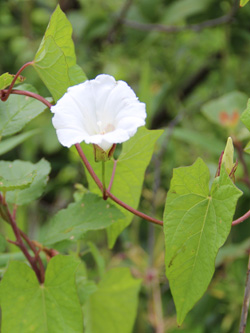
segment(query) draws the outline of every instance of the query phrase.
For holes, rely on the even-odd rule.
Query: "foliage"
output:
[[[230,180],[224,168],[222,168],[220,177],[215,179],[209,192],[209,171],[203,160],[199,159],[190,167],[186,167],[175,169],[168,194],[164,216],[164,223],[166,251],[166,272],[177,309],[177,321],[181,325],[187,313],[204,293],[208,286],[214,272],[214,262],[219,249],[227,239],[231,226],[236,204],[239,197],[242,193],[234,185]]]
[[[3,312],[3,317],[2,328],[3,332],[19,332],[17,331],[31,332],[62,331],[66,329],[69,332],[82,332],[83,330],[81,309],[76,290],[74,275],[78,262],[74,257],[58,255],[50,261],[46,273],[46,281],[43,285],[39,285],[34,273],[25,263],[15,262],[11,262],[1,284],[1,300]],[[19,278],[17,282],[16,278],[17,274]],[[12,319],[15,315],[15,320]]]
[[[0,272],[3,277],[0,286],[1,324],[3,332],[144,332],[221,332],[229,333],[237,331],[243,299],[249,245],[247,221],[231,228],[232,220],[242,216],[248,210],[250,191],[249,169],[250,133],[250,103],[247,106],[249,74],[249,39],[248,35],[250,7],[242,0],[234,19],[203,30],[200,23],[230,15],[232,2],[182,0],[166,2],[162,0],[133,2],[88,0],[58,2],[45,0],[42,5],[40,1],[16,3],[0,2],[0,51],[1,55],[0,98],[0,217],[1,224],[0,252]],[[105,176],[102,163],[94,163],[93,146],[82,143],[78,148],[84,152],[91,169],[83,158],[85,174],[74,146],[69,150],[58,145],[48,106],[61,98],[68,88],[100,73],[107,73],[130,84],[141,101],[147,104],[147,129],[143,127],[129,140],[117,146],[113,157],[105,165]],[[25,71],[26,77],[18,75],[15,88],[5,102],[4,98],[15,73],[24,63],[33,60]],[[179,29],[178,33],[159,31],[162,26]],[[101,185],[93,176],[93,172],[102,181]],[[234,147],[239,161],[234,162]],[[107,183],[106,194],[103,187],[104,179]],[[133,211],[137,216],[132,224]]]

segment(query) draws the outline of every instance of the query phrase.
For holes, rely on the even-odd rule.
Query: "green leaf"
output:
[[[98,285],[97,291],[91,294],[84,307],[84,318],[86,329],[86,333],[128,333],[132,332],[138,304],[138,295],[140,288],[141,281],[133,278],[128,268],[116,268],[107,272]]]
[[[0,90],[3,89],[4,89],[9,86],[12,82],[15,76],[15,75],[7,73],[5,73],[0,76]],[[25,79],[23,76],[18,76],[18,77],[15,83],[16,84],[22,83]]]
[[[245,108],[247,101],[247,95],[238,91],[234,91],[224,95],[221,97],[210,101],[204,104],[202,108],[202,112],[207,119],[216,124],[223,127],[232,127],[237,126],[242,112]]]
[[[2,177],[10,182],[10,184],[16,180],[20,180],[25,177],[26,182],[29,178],[28,175],[32,174],[32,178],[35,173],[36,174],[28,188],[22,189],[21,188],[11,191],[7,192],[6,197],[6,201],[10,203],[14,203],[18,205],[23,205],[35,200],[40,197],[47,183],[48,175],[50,171],[50,167],[49,163],[45,160],[41,159],[38,163],[34,164],[27,162],[17,160],[13,162],[5,161],[0,161],[0,170],[4,170],[1,174]]]
[[[0,295],[2,311],[2,333],[31,333],[29,332],[44,333],[51,332],[55,333],[68,332],[66,333],[83,333],[83,321],[81,308],[77,294],[75,283],[75,273],[79,262],[73,256],[64,256],[58,255],[51,259],[46,270],[45,283],[40,285],[37,280],[35,274],[27,264],[15,261],[11,262],[4,276],[0,286]]]
[[[72,33],[72,27],[65,15],[58,5],[51,17],[51,19],[44,36],[39,48],[35,56],[34,63],[34,67],[38,73],[38,74],[51,93],[56,102],[66,91],[68,87],[78,84],[86,80],[86,76],[80,67],[76,63],[76,59],[73,42],[71,37]]]
[[[0,190],[4,192],[10,191],[18,189],[24,189],[30,186],[34,179],[36,175],[36,171],[32,171],[32,172],[25,174],[20,178],[15,178],[15,172],[14,174],[11,172],[10,178],[4,178],[0,176]],[[8,173],[8,163],[3,165],[0,160],[0,174],[6,174],[6,170]],[[13,169],[10,170],[13,171]]]
[[[89,249],[96,263],[98,271],[98,275],[101,279],[103,277],[105,270],[105,261],[99,250],[95,244],[91,242],[88,242]]]
[[[23,253],[21,252],[7,252],[5,253],[0,253],[0,268],[6,267],[10,261],[15,260],[19,261],[26,262],[27,260]],[[46,258],[44,254],[41,254],[42,259],[46,260]],[[32,253],[30,250],[30,254],[32,255]]]
[[[5,102],[0,102],[0,120],[1,118],[0,127],[0,139],[4,136],[11,135],[18,132],[29,122],[43,112],[47,108],[44,104],[33,98],[25,96],[19,95],[13,95]],[[16,88],[20,90],[27,90],[31,92],[38,93],[32,86],[27,84],[24,84]]]
[[[173,176],[167,198],[164,216],[164,225],[166,256],[165,260],[166,264],[166,274],[169,280],[171,290],[177,310],[177,320],[178,324],[182,323],[186,315],[200,298],[206,290],[214,272],[215,259],[219,248],[223,245],[229,234],[237,200],[242,194],[240,190],[235,186],[227,175],[224,167],[221,168],[221,173],[220,177],[215,178],[210,192],[209,189],[209,171],[202,159],[198,159],[192,166],[179,168],[174,170]]]
[[[19,134],[15,136],[4,140],[0,142],[0,155],[4,154],[9,151],[11,150],[29,138],[36,134],[40,132],[40,130],[39,130],[35,129],[37,130],[33,130],[23,133]]]
[[[246,5],[249,1],[250,0],[240,0],[240,6],[242,7]]]
[[[71,203],[67,208],[60,211],[48,222],[48,227],[45,231],[44,239],[43,241],[45,245],[52,244],[65,240],[76,240],[82,237],[83,234],[90,230],[94,230],[105,229],[118,219],[122,218],[122,213],[115,207],[109,204],[99,197],[91,193],[85,195],[79,202]]]
[[[122,144],[122,151],[117,162],[114,180],[111,191],[113,195],[114,195],[127,204],[135,209],[138,207],[144,178],[145,171],[151,159],[156,141],[164,131],[160,130],[148,130],[144,127],[138,129],[137,133],[129,140]],[[125,217],[119,220],[114,224],[108,228],[108,238],[109,246],[112,247],[120,234],[131,222],[134,215],[119,206],[120,205],[115,204],[123,213]],[[87,145],[83,142],[81,145],[86,156],[100,179],[102,174],[102,168],[100,163],[95,163],[94,158],[92,145]],[[108,183],[111,177],[114,164],[114,161],[106,162],[106,182]],[[91,191],[95,191],[96,193],[100,193],[92,179],[87,172],[88,181]]]
[[[80,263],[77,270],[76,275],[76,283],[78,296],[80,301],[81,305],[84,305],[87,300],[91,294],[95,292],[97,290],[97,286],[95,282],[87,279],[87,271],[84,262],[79,260]]]
[[[247,107],[242,114],[240,118],[243,123],[247,128],[250,132],[250,99],[249,100],[248,98]]]

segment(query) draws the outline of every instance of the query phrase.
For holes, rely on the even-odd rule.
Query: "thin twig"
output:
[[[250,217],[250,209],[249,211],[239,218],[235,220],[232,222],[232,226],[234,226],[241,223],[246,220],[246,219]]]
[[[107,190],[108,197],[112,200],[118,204],[122,207],[129,211],[135,215],[136,215],[155,224],[163,226],[163,221],[156,219],[145,214],[129,206],[116,197],[111,193],[108,191]]]
[[[106,194],[107,194],[109,198],[118,204],[122,207],[134,214],[153,223],[163,226],[163,221],[153,218],[129,206],[125,203],[116,197],[108,190],[106,190]],[[77,151],[88,171],[98,187],[103,193],[103,187],[102,183],[98,177],[95,173],[92,167],[86,157],[79,143],[74,145],[76,146]]]
[[[13,89],[10,94],[15,94],[22,95],[26,96],[31,97],[38,100],[44,104],[49,108],[51,108],[52,104],[43,97],[35,93],[28,91]],[[5,99],[5,94],[9,91],[7,90],[0,90],[0,98],[2,101],[6,101],[2,99],[1,97],[2,93]]]
[[[176,33],[188,30],[198,32],[205,28],[209,28],[229,23],[231,22],[236,14],[239,7],[240,0],[235,0],[231,9],[229,13],[220,17],[202,22],[197,24],[191,24],[183,26],[169,26],[161,24],[151,24],[141,23],[134,21],[123,19],[122,22],[125,25],[129,27],[137,30],[148,31],[156,31],[166,33]]]
[[[20,228],[19,230],[20,234],[22,237],[26,242],[29,246],[31,250],[32,250],[39,265],[40,271],[41,281],[44,281],[45,275],[45,271],[44,266],[42,262],[40,255],[39,257],[40,250],[37,250],[34,244],[28,237]]]
[[[23,253],[33,269],[36,275],[39,282],[41,283],[45,282],[41,279],[41,275],[39,270],[36,264],[36,260],[30,255],[27,249],[24,244],[22,239],[18,228],[16,222],[10,212],[8,208],[7,207],[7,212],[9,221],[12,227],[14,233],[16,237],[16,241],[15,243],[20,249]]]
[[[18,228],[16,221],[14,217],[15,216],[15,212],[14,210],[14,214],[11,214],[7,204],[4,199],[1,193],[0,194],[0,205],[1,215],[4,220],[11,225],[11,226],[16,238],[16,241],[7,240],[9,241],[7,242],[14,244],[19,247],[30,264],[35,273],[37,277],[39,282],[42,283],[44,282],[44,268],[40,258],[32,257],[28,251],[22,239],[22,237],[26,240],[29,245],[31,241],[29,240],[27,235],[22,231]],[[39,263],[40,269],[37,266],[37,262]],[[31,245],[30,247],[34,252],[34,247],[33,249]]]
[[[248,267],[247,272],[247,276],[246,281],[244,298],[242,308],[241,318],[240,323],[239,333],[245,333],[246,326],[247,322],[248,311],[249,307],[250,293],[250,252],[249,254]]]

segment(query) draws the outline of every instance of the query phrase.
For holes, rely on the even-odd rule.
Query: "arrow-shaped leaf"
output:
[[[34,63],[33,65],[36,70],[56,101],[66,92],[67,88],[82,82],[86,80],[86,76],[79,66],[76,63],[76,59],[73,41],[71,37],[72,33],[72,27],[67,18],[58,5],[52,16],[40,46],[35,56]]]
[[[230,231],[232,219],[237,201],[242,193],[232,182],[226,173],[224,167],[222,167],[220,177],[215,178],[210,192],[209,187],[209,171],[203,160],[199,159],[191,166],[175,169],[167,198],[164,216],[164,226],[166,253],[166,274],[169,280],[170,285],[177,311],[177,322],[181,325],[186,315],[200,298],[206,290],[214,272],[215,266],[215,260],[218,250],[224,243]]]

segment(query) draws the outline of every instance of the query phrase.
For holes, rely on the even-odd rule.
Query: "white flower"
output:
[[[138,127],[145,125],[146,112],[145,109],[145,104],[140,102],[131,88],[123,81],[117,81],[110,75],[100,74],[93,80],[89,80],[75,86],[70,87],[64,95],[51,110],[54,114],[52,121],[57,133],[58,139],[63,146],[69,147],[84,140],[87,144],[91,143],[99,146],[105,151],[109,150],[113,144],[121,143],[127,140],[136,133]]]

